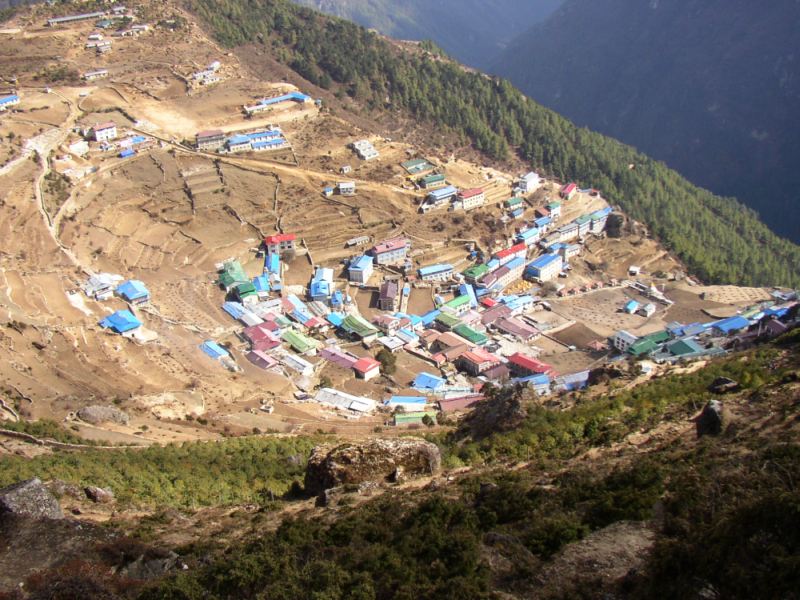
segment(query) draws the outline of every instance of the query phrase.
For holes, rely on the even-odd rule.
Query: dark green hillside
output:
[[[800,170],[796,167],[800,158],[800,43],[800,5],[794,0],[775,0],[767,4],[742,0],[674,0],[655,2],[636,0],[569,0],[552,17],[518,37],[491,65],[492,72],[510,79],[529,96],[576,122],[631,144],[666,163],[693,182],[720,194],[733,195],[755,210],[774,231],[800,243]]]
[[[348,19],[366,27],[373,28],[390,37],[407,40],[433,40],[449,54],[466,64],[480,68],[486,68],[492,59],[514,38],[531,26],[545,19],[561,4],[563,0],[438,0],[434,2],[427,0],[292,0],[296,3],[310,7],[332,15]]]
[[[497,159],[505,158],[512,149],[545,173],[597,187],[632,216],[648,224],[653,234],[685,261],[690,270],[706,281],[757,285],[768,284],[800,285],[800,247],[775,236],[755,215],[734,200],[715,196],[694,186],[670,169],[618,142],[573,125],[567,120],[529,100],[507,82],[464,71],[458,64],[401,52],[361,27],[296,6],[284,0],[187,0],[187,5],[205,19],[221,42],[231,47],[256,41],[268,45],[275,57],[318,86],[342,89],[369,108],[400,111],[471,140],[476,148]]]

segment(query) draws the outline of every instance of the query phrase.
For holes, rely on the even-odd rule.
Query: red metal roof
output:
[[[353,365],[353,369],[361,373],[366,373],[371,370],[377,367],[380,368],[380,362],[370,357],[362,357]]]
[[[462,358],[476,364],[481,364],[487,362],[499,362],[500,359],[496,356],[481,348],[475,348],[461,355]]]
[[[486,297],[481,300],[480,303],[484,306],[488,308],[491,308],[498,304],[498,302],[492,298]]]
[[[574,183],[570,183],[565,185],[561,188],[561,194],[569,194],[576,190],[578,186]]]
[[[224,135],[223,131],[219,130],[205,130],[196,133],[196,138],[199,139],[204,138],[215,137]]]
[[[537,360],[533,358],[520,353],[516,353],[508,357],[509,362],[514,365],[518,366],[536,373],[551,373],[554,371],[552,366],[546,363]]]
[[[99,124],[97,124],[93,127],[94,131],[99,131],[107,129],[114,128],[117,126],[116,123],[109,121],[110,122],[106,122]]]
[[[265,243],[269,245],[292,241],[296,241],[296,234],[276,234],[265,237]]]
[[[495,254],[496,258],[500,259],[515,255],[522,252],[527,252],[527,247],[525,243],[521,243],[515,245],[511,247],[500,251]]]
[[[481,394],[474,394],[461,397],[439,400],[438,404],[442,412],[463,410],[472,406],[479,402],[483,401],[485,397]]]
[[[393,239],[386,240],[379,244],[375,246],[373,250],[375,254],[378,254],[390,251],[401,249],[406,247],[409,241],[405,238],[391,238]]]
[[[481,194],[485,191],[480,188],[472,188],[470,189],[462,190],[459,194],[460,197],[464,199],[472,198]]]

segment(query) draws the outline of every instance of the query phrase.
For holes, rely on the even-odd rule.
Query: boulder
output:
[[[334,447],[328,446],[319,446],[313,449],[306,468],[305,481],[306,493],[318,495],[328,489],[348,484],[361,484],[365,482],[378,482],[391,481],[400,475],[404,480],[433,474],[441,468],[441,456],[437,446],[419,438],[401,438],[399,439],[375,439],[362,442],[345,443]]]
[[[110,489],[93,486],[89,486],[84,489],[86,497],[94,502],[104,504],[112,503],[115,499],[114,493]]]
[[[475,439],[481,439],[497,432],[503,432],[515,429],[521,425],[528,414],[522,405],[520,392],[509,388],[501,390],[485,401],[478,403],[470,414],[464,420],[459,432],[462,436],[468,434]]]
[[[693,419],[696,425],[697,438],[707,435],[719,435],[725,428],[730,420],[730,416],[720,401],[716,400],[710,400],[704,407],[700,414]]]
[[[183,564],[179,564],[179,555],[171,551],[162,556],[149,557],[145,555],[141,555],[135,560],[120,570],[120,575],[126,578],[143,581],[148,581],[161,578],[177,567],[183,568]]]
[[[47,489],[38,477],[11,485],[0,490],[0,515],[8,514],[36,519],[62,519],[64,515],[57,500]]]
[[[77,417],[83,421],[92,424],[113,423],[126,426],[129,422],[129,417],[127,413],[113,406],[103,406],[95,405],[81,408],[77,412]]]
[[[729,378],[720,376],[716,378],[711,384],[708,389],[713,393],[721,394],[738,391],[740,387],[739,383]]]

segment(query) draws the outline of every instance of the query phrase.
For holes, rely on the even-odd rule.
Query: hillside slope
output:
[[[443,0],[433,3],[420,0],[389,1],[385,0],[293,0],[299,4],[315,8],[323,12],[348,19],[367,27],[374,28],[385,34],[399,39],[418,40],[430,39],[443,48],[446,52],[467,64],[480,68],[488,66],[490,60],[502,50],[513,38],[551,14],[564,0]]]
[[[256,42],[269,46],[271,54],[310,82],[349,97],[376,114],[383,111],[425,122],[458,136],[493,159],[508,159],[510,148],[540,172],[600,189],[634,218],[641,221],[700,278],[715,282],[797,285],[800,281],[800,247],[774,235],[754,214],[732,199],[718,197],[694,186],[674,172],[628,146],[580,128],[526,98],[508,82],[465,71],[460,65],[418,52],[402,52],[386,40],[348,22],[327,17],[280,0],[265,0],[251,7],[241,0],[187,0],[186,5],[204,19],[218,41],[232,48]],[[252,46],[242,50],[252,55]]]
[[[720,194],[736,196],[759,213],[778,234],[800,241],[800,213],[796,210],[800,173],[795,166],[800,156],[800,132],[797,116],[800,112],[800,42],[795,34],[800,26],[800,4],[792,0],[773,2],[766,11],[760,4],[738,0],[643,2],[632,0],[570,0],[549,19],[520,36],[492,65],[491,71],[508,78],[530,96],[578,123],[627,142],[678,170],[691,181]]]

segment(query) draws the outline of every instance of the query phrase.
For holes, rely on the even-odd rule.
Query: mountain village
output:
[[[703,285],[599,190],[546,177],[523,167],[508,173],[422,139],[402,141],[402,133],[354,125],[343,102],[274,76],[271,84],[251,76],[259,66],[243,64],[203,37],[183,15],[160,14],[157,2],[82,14],[46,14],[48,6],[0,32],[3,55],[24,40],[28,50],[3,64],[5,94],[0,99],[0,176],[5,182],[1,301],[10,332],[1,338],[8,388],[32,400],[26,411],[74,421],[83,435],[140,443],[210,437],[224,433],[332,431],[345,435],[435,427],[483,402],[488,386],[528,386],[547,403],[592,385],[609,385],[607,372],[635,371],[640,379],[695,365],[786,331],[799,318],[796,290]],[[132,423],[90,427],[75,420],[81,400],[103,403],[112,381],[119,385]],[[64,373],[45,373],[42,357],[49,351]]]

